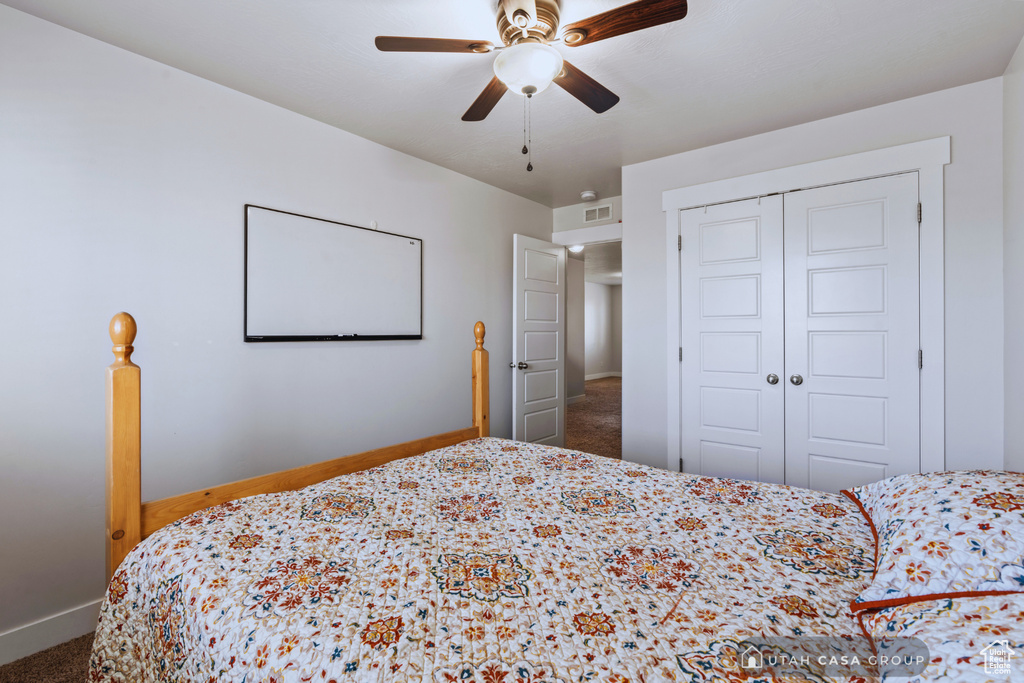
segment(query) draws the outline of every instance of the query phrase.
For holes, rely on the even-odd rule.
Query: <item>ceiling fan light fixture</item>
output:
[[[513,92],[523,95],[533,95],[546,89],[559,74],[563,67],[563,59],[560,53],[552,47],[538,42],[526,42],[513,45],[502,51],[494,61],[494,74]]]

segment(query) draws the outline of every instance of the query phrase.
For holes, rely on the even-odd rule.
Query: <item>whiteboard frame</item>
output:
[[[243,265],[243,342],[252,343],[273,342],[342,341],[422,340],[423,318],[423,240],[419,238],[306,215],[253,204],[245,204],[243,208],[244,226]],[[414,335],[250,335],[248,331],[248,268],[249,212],[250,208],[274,212],[311,220],[319,221],[339,226],[413,240],[420,242],[419,323],[419,333]]]

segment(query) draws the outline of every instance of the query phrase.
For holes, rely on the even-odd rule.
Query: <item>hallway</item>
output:
[[[585,382],[585,398],[568,406],[566,410],[566,435],[565,444],[567,448],[618,459],[621,459],[621,385],[622,381],[620,377],[606,377]]]

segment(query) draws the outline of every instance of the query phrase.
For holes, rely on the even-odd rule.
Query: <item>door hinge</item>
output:
[[[679,459],[679,472],[684,472],[684,464],[683,459],[681,456]]]
[[[923,369],[923,350],[919,350],[918,357],[918,361],[919,369]]]
[[[683,351],[681,347],[679,347],[679,361],[681,362],[683,358]]]
[[[920,225],[922,221],[922,204],[919,202],[917,206],[917,220]]]
[[[677,239],[677,243],[678,249],[680,252],[682,247],[681,241],[682,243],[681,235],[679,235]]]

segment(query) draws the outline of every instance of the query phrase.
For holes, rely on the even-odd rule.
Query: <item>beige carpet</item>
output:
[[[87,680],[88,666],[94,634],[90,633],[85,635],[0,667],[0,683],[83,683]]]
[[[572,449],[594,454],[621,459],[621,377],[609,377],[585,382],[585,398],[567,407],[566,412],[566,447]]]

